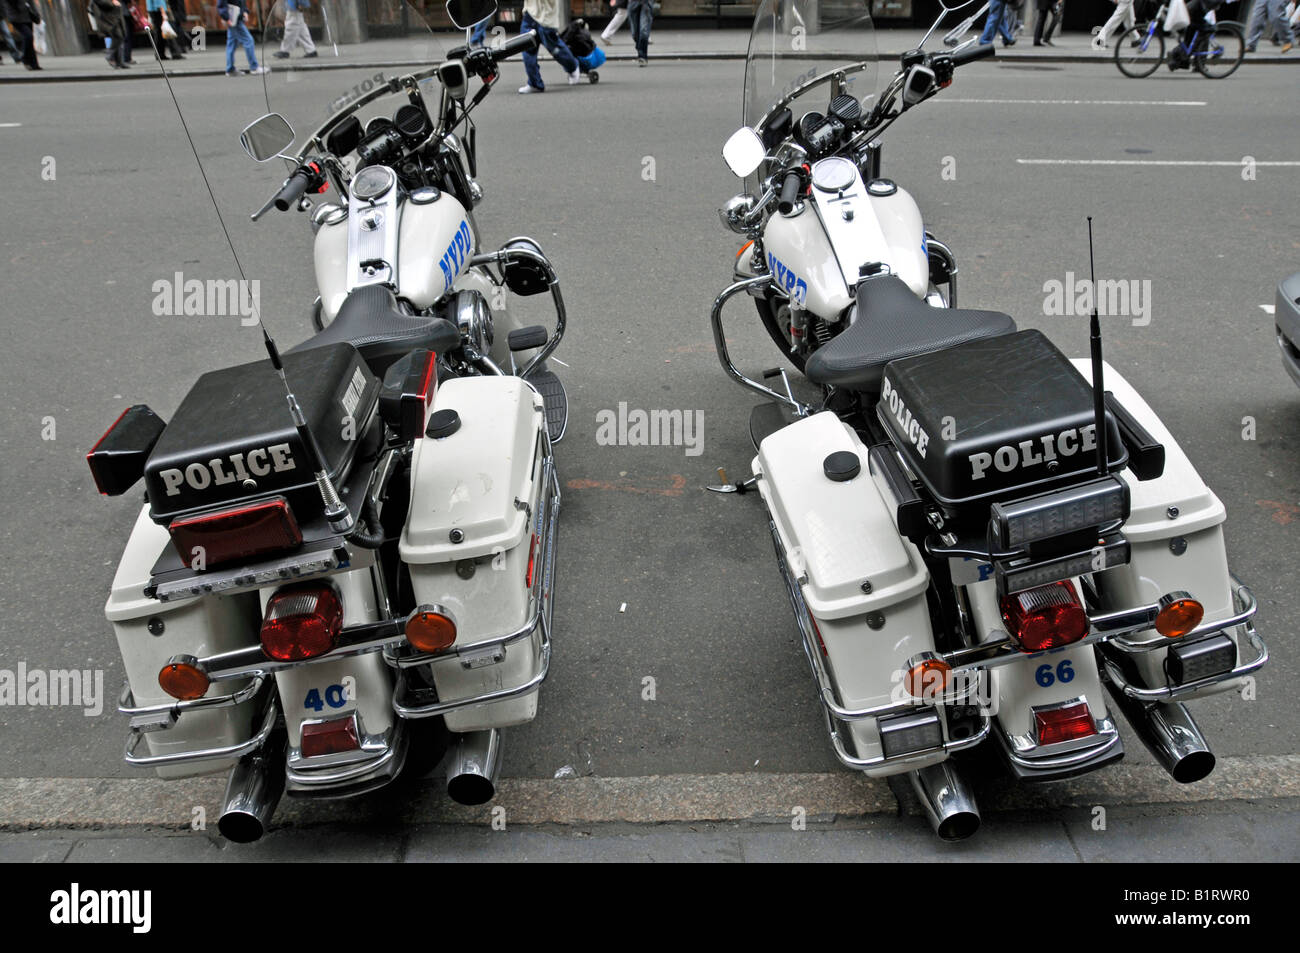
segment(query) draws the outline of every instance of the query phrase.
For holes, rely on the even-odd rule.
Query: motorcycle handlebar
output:
[[[993,43],[977,44],[970,48],[953,53],[951,59],[954,66],[960,66],[968,63],[995,55],[995,48]]]
[[[783,214],[788,214],[797,202],[802,183],[802,176],[798,170],[793,170],[784,176],[778,199],[778,210]]]
[[[310,186],[310,174],[301,167],[295,171],[284,185],[276,194],[273,200],[275,207],[281,211],[286,211],[302,197]]]
[[[540,38],[535,30],[531,30],[516,37],[506,41],[500,47],[491,50],[493,60],[499,62],[517,53],[528,52],[536,52],[540,45]]]

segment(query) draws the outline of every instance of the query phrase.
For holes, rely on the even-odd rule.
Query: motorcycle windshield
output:
[[[382,92],[390,80],[412,73],[427,72],[444,59],[446,50],[465,43],[467,34],[449,21],[443,0],[430,0],[419,7],[397,0],[381,0],[358,6],[326,0],[311,3],[289,0],[297,9],[288,9],[286,0],[277,0],[265,14],[258,58],[271,72],[263,76],[267,111],[281,114],[295,132],[295,143],[286,153],[313,152],[312,137],[332,120],[353,113],[365,129],[372,121],[391,119],[396,109],[408,100],[405,92],[391,93]],[[422,79],[419,85],[431,115],[437,112],[439,88],[437,79],[430,75]],[[310,48],[303,38],[310,33]]]
[[[877,49],[867,0],[762,0],[756,12],[746,59],[743,123],[754,128],[774,109],[802,95],[810,96],[807,107],[791,106],[796,118],[809,109],[825,110],[832,95],[827,77],[844,70],[843,91],[861,100],[875,93]]]

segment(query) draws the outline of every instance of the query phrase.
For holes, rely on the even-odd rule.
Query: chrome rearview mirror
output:
[[[742,127],[729,138],[723,147],[722,154],[725,162],[734,175],[742,178],[751,174],[760,166],[766,156],[766,150],[760,137],[752,128]]]
[[[462,29],[467,29],[486,19],[496,12],[497,8],[496,0],[447,0],[446,9],[449,17],[456,26]]]
[[[246,153],[257,162],[265,162],[278,157],[293,143],[295,135],[291,126],[282,116],[276,113],[271,113],[263,116],[246,127],[240,135],[240,142]]]

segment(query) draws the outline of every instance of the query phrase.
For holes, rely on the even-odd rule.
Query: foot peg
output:
[[[539,325],[535,325],[516,329],[510,332],[507,339],[509,349],[512,353],[542,347],[547,343],[548,334],[545,328]]]
[[[543,397],[548,433],[553,444],[561,440],[567,428],[568,413],[567,394],[561,380],[552,371],[543,369],[530,375],[527,379]]]
[[[713,492],[722,493],[731,493],[744,494],[755,487],[757,480],[756,476],[734,484],[729,482],[724,468],[718,467],[717,472],[721,485],[707,485],[706,489]]]

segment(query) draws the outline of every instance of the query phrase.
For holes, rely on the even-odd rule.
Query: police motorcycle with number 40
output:
[[[441,59],[427,27],[400,47],[401,63],[442,62],[404,75],[363,83],[291,152],[295,133],[280,113],[269,113],[246,128],[240,141],[256,161],[286,160],[291,174],[254,220],[272,209],[300,211],[312,227],[318,288],[313,336],[282,354],[262,323],[268,359],[203,374],[166,424],[144,404],[130,407],[87,455],[101,493],[119,495],[143,478],[147,496],[118,568],[106,608],[127,670],[120,711],[131,717],[125,759],[167,778],[230,772],[219,830],[241,843],[261,837],[282,795],[334,798],[360,794],[444,767],[449,797],[467,805],[494,797],[505,728],[533,720],[551,656],[552,593],[559,491],[552,450],[568,420],[564,389],[546,362],[565,332],[565,308],[555,271],[536,242],[523,237],[483,252],[472,210],[480,199],[471,113],[497,80],[500,60],[538,44],[532,32],[489,50],[457,48]],[[276,69],[266,104],[319,109],[319,72]],[[511,297],[548,293],[556,326],[518,326]],[[451,0],[447,13],[462,27],[491,15],[494,0]]]
[[[918,49],[904,53],[894,76],[874,94],[875,46],[864,0],[764,0],[757,9],[745,71],[744,126],[727,141],[722,157],[747,188],[719,212],[725,226],[747,237],[736,256],[733,283],[718,296],[710,313],[716,349],[726,374],[765,399],[751,414],[752,477],[708,489],[760,495],[835,754],[845,766],[876,776],[906,775],[937,834],[948,840],[970,836],[980,825],[975,796],[957,763],[967,752],[991,743],[1014,778],[1051,781],[1098,769],[1123,755],[1118,712],[1177,782],[1195,782],[1211,772],[1215,758],[1185,702],[1240,687],[1268,658],[1253,624],[1256,599],[1229,571],[1223,537],[1225,508],[1139,393],[1104,361],[1094,313],[1091,359],[1070,360],[1045,336],[996,311],[957,309],[957,263],[950,248],[926,231],[915,200],[882,172],[881,133],[952,83],[958,67],[993,54],[993,45],[926,53],[925,43],[955,7],[943,9]],[[800,400],[784,368],[749,378],[733,363],[722,318],[726,302],[749,295],[770,338],[819,395]]]

